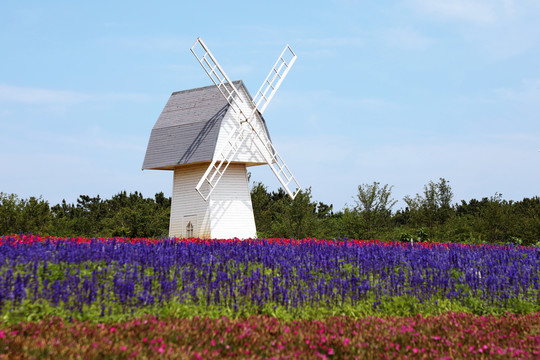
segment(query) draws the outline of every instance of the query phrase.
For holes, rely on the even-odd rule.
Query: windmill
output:
[[[152,130],[142,169],[174,170],[169,237],[229,238],[252,238],[256,236],[256,232],[246,167],[267,164],[290,197],[294,199],[300,189],[300,185],[273,145],[262,115],[297,58],[288,44],[281,54],[253,99],[242,81],[231,81],[202,40],[198,38],[190,50],[215,85],[175,92],[172,94]]]

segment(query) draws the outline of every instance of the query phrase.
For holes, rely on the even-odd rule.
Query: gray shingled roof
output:
[[[169,170],[177,166],[191,163],[211,161],[214,153],[221,122],[230,106],[215,85],[176,92],[172,94],[152,130],[143,164],[142,169],[162,169]],[[233,81],[236,88],[245,87],[242,81]]]

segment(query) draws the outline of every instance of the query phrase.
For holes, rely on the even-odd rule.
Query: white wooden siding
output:
[[[193,216],[197,217],[196,225],[194,223],[194,236],[204,238],[209,238],[211,234],[208,221],[209,211],[208,205],[195,190],[196,185],[208,165],[206,165],[180,167],[174,170],[171,210],[171,214],[169,232],[170,237],[186,237],[186,217]]]
[[[209,200],[210,210],[211,215],[210,219],[212,236],[216,238],[256,238],[256,231],[247,175],[245,164],[231,164],[227,169],[211,196]]]
[[[264,157],[257,148],[254,142],[255,140],[261,149],[264,149],[262,142],[254,137],[254,141],[248,138],[244,143],[242,147],[231,161],[248,163],[249,165],[262,164],[267,163]],[[214,157],[218,155],[225,145],[232,131],[237,128],[238,121],[237,117],[233,110],[230,107],[227,113],[222,120],[220,129],[215,150]],[[268,139],[264,125],[260,117],[256,114],[252,122],[257,131],[266,142]],[[242,106],[242,110],[246,116],[249,116],[251,109],[249,105],[249,97],[242,87],[239,92],[244,101]]]
[[[178,167],[174,172],[172,200],[169,233],[169,237],[186,237],[186,225],[191,221],[194,227],[194,236],[202,238],[252,238],[256,237],[256,231],[245,164],[230,164],[208,201],[204,201],[194,188],[209,164]]]

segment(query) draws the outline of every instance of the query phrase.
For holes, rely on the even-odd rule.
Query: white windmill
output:
[[[252,238],[256,236],[256,232],[246,167],[268,164],[287,193],[294,199],[301,187],[272,143],[262,115],[295,61],[296,56],[288,44],[284,49],[253,99],[241,81],[231,81],[202,40],[198,38],[191,50],[215,85],[175,92],[171,96],[152,130],[142,169],[174,170],[169,237],[232,238]]]

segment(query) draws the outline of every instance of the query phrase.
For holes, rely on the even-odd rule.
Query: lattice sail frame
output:
[[[251,139],[289,196],[294,199],[301,189],[300,185],[272,143],[265,135],[260,133],[251,121],[258,111],[261,115],[266,108],[297,58],[296,54],[292,50],[289,45],[285,47],[255,96],[247,105],[252,109],[248,114],[243,113],[241,106],[244,102],[239,93],[208,48],[199,36],[191,49],[192,52],[208,75],[232,108],[238,120],[237,126],[231,133],[224,145],[216,155],[197,184],[196,190],[206,202],[234,157],[247,139]],[[296,189],[292,192],[288,185],[293,185]]]

